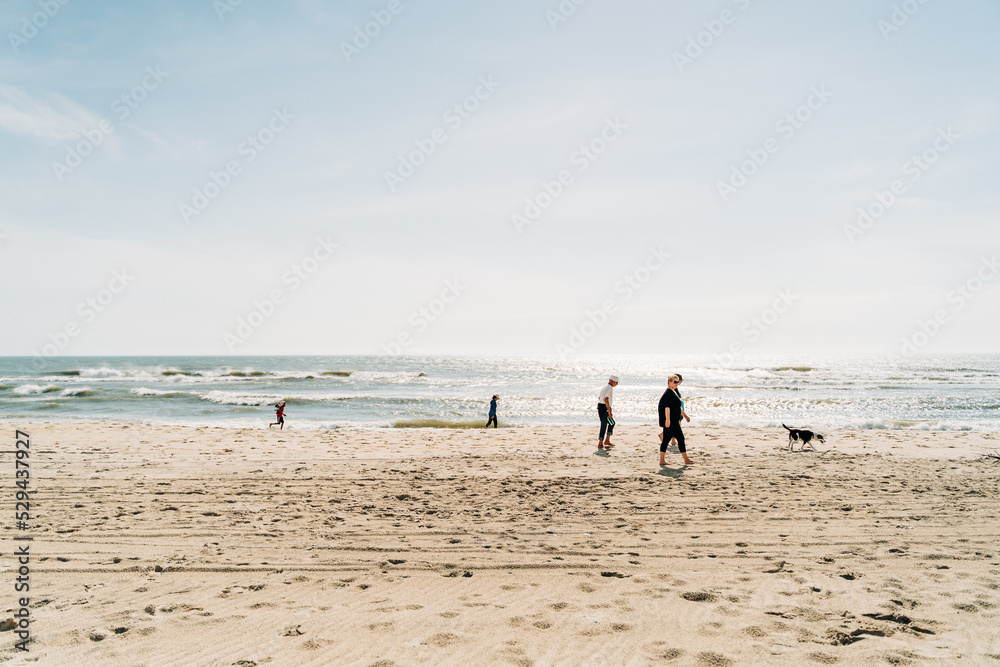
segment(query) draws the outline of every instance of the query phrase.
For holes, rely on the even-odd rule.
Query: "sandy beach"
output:
[[[0,632],[0,660],[7,664],[162,665],[749,665],[1000,664],[1000,462],[981,455],[1000,448],[1000,434],[869,430],[829,432],[817,451],[789,452],[783,429],[686,428],[694,466],[683,468],[675,452],[658,468],[655,428],[621,426],[611,456],[596,454],[596,428],[527,427],[492,430],[391,429],[356,431],[278,431],[101,423],[21,424],[32,435],[31,652],[15,651],[15,632]],[[6,618],[13,618],[15,563],[9,553],[3,561]],[[5,456],[13,480],[13,426]],[[6,521],[8,553],[15,529]]]

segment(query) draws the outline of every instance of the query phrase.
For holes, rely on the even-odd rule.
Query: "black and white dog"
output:
[[[826,443],[823,435],[809,430],[795,429],[790,428],[783,424],[781,425],[789,431],[789,449],[794,450],[793,442],[801,440],[803,449],[811,440],[815,439],[823,443]],[[815,449],[815,445],[810,445],[814,449]]]

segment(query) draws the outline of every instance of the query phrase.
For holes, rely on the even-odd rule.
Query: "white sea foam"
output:
[[[123,371],[116,369],[104,367],[100,367],[102,368],[82,369],[79,374],[81,377],[96,378],[122,377],[126,374]]]
[[[17,387],[13,390],[15,394],[28,395],[50,393],[58,391],[62,388],[54,385],[43,386],[35,384],[26,384]]]
[[[144,387],[139,387],[130,389],[130,393],[139,396],[155,396],[178,395],[183,395],[187,393],[182,391],[174,390],[161,390]]]
[[[65,389],[59,393],[60,396],[65,397],[79,397],[92,395],[96,393],[95,390],[88,387],[75,387]]]
[[[452,403],[463,404],[468,403],[468,399],[460,397],[437,396],[432,398],[426,397],[381,395],[370,393],[306,393],[262,394],[216,390],[200,396],[201,399],[224,405],[242,405],[246,406],[265,405],[271,405],[280,400],[302,403],[318,404],[332,402],[364,401],[389,404],[416,404],[432,401],[439,403]]]
[[[270,395],[241,394],[222,391],[212,391],[200,398],[222,405],[245,406],[261,406],[272,405],[283,398],[281,396]]]

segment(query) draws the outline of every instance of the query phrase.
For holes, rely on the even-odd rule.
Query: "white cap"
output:
[[[614,375],[611,375],[609,379],[609,381],[618,383],[617,382],[619,381],[618,376]]]

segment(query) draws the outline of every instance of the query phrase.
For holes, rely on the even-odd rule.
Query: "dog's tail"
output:
[[[791,431],[794,429],[791,429],[782,423],[782,426],[788,430]]]

